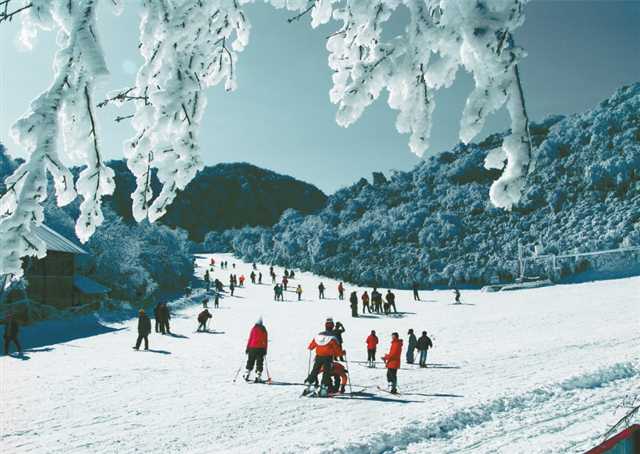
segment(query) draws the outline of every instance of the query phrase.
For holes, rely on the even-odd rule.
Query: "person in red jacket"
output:
[[[325,331],[320,332],[313,338],[308,347],[309,350],[315,350],[316,355],[313,367],[305,381],[308,387],[303,394],[307,394],[311,392],[311,386],[317,384],[319,371],[323,369],[322,383],[319,395],[323,397],[327,396],[331,378],[332,363],[334,358],[342,356],[344,354],[334,331],[335,326],[332,318],[328,318],[325,323]]]
[[[246,353],[248,356],[246,367],[246,372],[243,378],[248,381],[250,374],[255,364],[256,367],[256,376],[255,381],[260,382],[264,364],[264,358],[267,354],[268,338],[267,328],[264,326],[262,318],[260,318],[251,330],[246,348]]]
[[[334,361],[332,364],[332,368],[330,372],[332,380],[329,387],[329,393],[337,393],[344,394],[346,390],[346,386],[348,382],[348,372],[346,368],[341,363]],[[324,368],[321,368],[320,372],[324,372]]]
[[[392,340],[389,353],[383,357],[387,368],[387,379],[389,383],[390,391],[393,394],[397,394],[397,372],[400,367],[403,342],[399,337],[398,333],[394,332],[392,335]]]
[[[367,337],[366,342],[367,346],[368,364],[369,367],[374,368],[375,366],[375,358],[377,346],[379,341],[377,336],[375,330],[372,330],[369,336]]]

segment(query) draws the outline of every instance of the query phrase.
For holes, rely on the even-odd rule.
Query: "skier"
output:
[[[219,304],[220,294],[216,292],[215,295],[214,303],[214,307],[215,309],[219,308]]]
[[[166,303],[162,303],[159,308],[160,324],[160,332],[163,334],[170,334],[170,327],[169,322],[170,318],[170,312],[168,307]]]
[[[243,275],[241,275],[239,279],[239,286],[242,287],[244,286],[245,276]]]
[[[387,315],[388,315],[390,311],[389,294],[388,292],[387,295],[385,297],[383,305],[384,314]]]
[[[234,284],[233,278],[230,283],[229,288],[231,296],[234,296],[235,286],[235,282]]]
[[[9,351],[10,343],[13,342],[19,354],[22,355],[22,349],[18,339],[19,329],[19,324],[16,317],[10,312],[8,312],[5,319],[5,329],[3,338],[4,342],[4,354],[8,355]]]
[[[418,283],[414,281],[412,285],[414,301],[420,301],[419,293],[418,292],[419,288],[418,287]]]
[[[203,308],[206,309],[208,308],[208,301],[209,301],[208,297],[204,297],[202,301]]]
[[[333,394],[337,393],[344,394],[346,390],[345,389],[348,382],[348,372],[344,366],[341,363],[334,361],[331,367],[330,374],[331,378],[328,390],[328,394]],[[320,368],[320,372],[324,373],[324,366]]]
[[[455,304],[461,304],[461,303],[460,299],[461,295],[460,291],[456,288],[454,288],[455,300]]]
[[[255,284],[256,282],[256,275],[255,271],[252,271],[250,275],[250,277],[252,284]]]
[[[279,299],[279,284],[276,284],[273,289],[274,291],[274,301],[278,301]]]
[[[253,268],[253,270],[257,270],[257,264],[254,262],[252,266]]]
[[[324,299],[325,297],[324,293],[325,287],[323,283],[321,282],[318,287],[319,293],[319,299]]]
[[[289,278],[289,272],[286,268],[284,271],[284,276],[285,278]]]
[[[308,347],[310,351],[315,350],[316,354],[313,367],[308,376],[304,382],[307,386],[303,394],[310,394],[312,385],[317,383],[320,369],[323,368],[322,384],[319,393],[320,397],[327,397],[331,378],[330,372],[333,358],[341,356],[343,352],[334,333],[334,324],[332,318],[327,318],[325,322],[325,330],[319,333],[313,338]]]
[[[293,270],[290,271],[289,279],[295,279],[295,274]]]
[[[373,304],[374,311],[379,314],[381,312],[382,306],[381,294],[378,292],[377,287],[374,287],[374,288],[371,294],[371,300]]]
[[[204,277],[204,280],[206,284],[206,288],[208,292],[209,291],[211,283],[211,280],[209,270],[206,270]]]
[[[414,353],[417,346],[418,341],[414,333],[414,329],[409,329],[408,332],[409,337],[407,350],[406,353],[406,361],[409,365],[414,363]]]
[[[296,292],[298,297],[298,301],[301,301],[301,296],[303,292],[302,288],[300,284],[299,283],[296,289]]]
[[[285,291],[287,290],[288,282],[288,277],[285,275],[282,279],[282,284],[284,288],[284,292]]]
[[[210,266],[213,267],[215,266],[215,260],[216,259],[212,258],[210,260]]]
[[[262,284],[262,272],[259,272],[258,279],[258,283],[261,284]]]
[[[395,294],[389,290],[388,291],[386,297],[387,302],[390,310],[392,308],[394,313],[397,313],[397,311],[395,303]]]
[[[351,295],[350,296],[350,301],[352,316],[353,317],[357,318],[358,316],[358,299],[356,291],[352,291]]]
[[[162,322],[161,321],[161,317],[160,312],[161,314],[161,308],[160,310],[161,302],[157,303],[154,309],[155,330],[156,334],[160,332]]]
[[[142,340],[144,340],[145,346],[144,351],[149,349],[148,341],[148,337],[151,331],[151,323],[149,317],[144,313],[146,312],[142,309],[139,310],[138,327],[138,337],[135,345],[132,349],[139,350]]]
[[[271,270],[271,275],[272,283],[275,284],[276,282],[276,274],[272,271]]]
[[[200,312],[197,318],[199,325],[197,331],[198,332],[205,332],[207,331],[207,327],[206,327],[208,320],[213,317],[206,307],[202,312]]]
[[[366,310],[370,313],[372,312],[370,307],[369,304],[370,303],[369,296],[366,290],[365,290],[361,297],[363,307],[362,308],[362,313],[364,314]]]
[[[419,363],[421,368],[426,368],[427,357],[428,349],[433,347],[432,340],[427,336],[427,332],[423,330],[421,337],[417,341],[416,347],[420,353]]]
[[[389,353],[383,357],[383,359],[387,368],[387,378],[390,389],[390,393],[397,394],[397,372],[400,367],[401,361],[401,355],[403,342],[399,337],[398,333],[394,332],[392,335],[392,340]]]
[[[375,359],[377,346],[379,341],[377,336],[375,330],[372,330],[370,334],[366,339],[367,349],[367,359],[369,367],[374,368],[375,366]]]
[[[344,299],[344,290],[345,290],[342,282],[340,282],[338,286],[339,301]]]
[[[246,348],[246,354],[248,355],[244,379],[248,381],[250,374],[255,364],[256,367],[256,376],[255,381],[260,383],[264,362],[264,358],[267,354],[268,338],[267,328],[264,326],[262,318],[260,317],[250,332]]]
[[[218,279],[216,278],[214,282],[215,286],[217,292],[223,292],[223,286],[222,282]]]

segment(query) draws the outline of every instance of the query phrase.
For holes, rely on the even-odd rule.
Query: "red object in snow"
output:
[[[586,452],[585,454],[640,454],[640,425],[634,424],[627,428],[608,440]]]

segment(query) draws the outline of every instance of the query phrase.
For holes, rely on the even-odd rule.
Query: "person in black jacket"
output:
[[[343,325],[339,320],[337,323],[336,321],[335,327],[333,331],[333,333],[337,340],[342,350],[343,340],[342,334],[346,331]],[[344,361],[344,356],[340,356],[338,359],[341,361]]]
[[[145,350],[149,349],[148,341],[148,337],[151,331],[151,323],[149,317],[145,313],[144,309],[140,309],[139,313],[138,324],[138,337],[135,345],[132,349],[138,350],[143,339],[145,344]]]
[[[158,333],[160,332],[162,323],[161,320],[161,314],[160,316],[161,311],[160,306],[161,308],[161,303],[159,303],[155,306],[154,310],[155,328],[155,332]]]
[[[352,317],[358,317],[358,299],[356,291],[352,291],[350,297],[350,303],[351,307]]]
[[[212,318],[212,316],[210,312],[205,308],[204,310],[200,312],[197,318],[199,325],[197,329],[197,332],[205,332],[207,331],[207,327],[206,327],[208,320]]]
[[[386,297],[386,301],[388,305],[388,311],[389,313],[392,308],[394,313],[397,313],[397,311],[395,303],[395,294],[389,290],[388,291]]]
[[[419,288],[418,283],[414,281],[412,285],[414,301],[420,301],[419,292],[418,294]]]
[[[408,347],[406,353],[406,361],[409,365],[414,363],[414,353],[417,346],[418,341],[414,333],[414,329],[409,329],[408,333],[409,337],[408,342]]]
[[[321,282],[318,287],[319,293],[319,299],[324,299],[325,297],[324,293],[325,287],[323,283],[324,282]]]
[[[427,336],[427,332],[423,330],[421,337],[417,341],[417,348],[420,353],[420,357],[419,359],[421,368],[426,368],[426,365],[428,349],[433,347],[431,339]]]
[[[17,319],[11,313],[7,313],[5,321],[4,342],[4,354],[8,355],[10,343],[13,342],[18,350],[19,354],[22,354],[22,349],[18,339],[19,329],[19,325]]]
[[[169,323],[170,317],[170,312],[168,307],[166,303],[162,303],[159,308],[160,324],[160,330],[162,334],[170,334],[170,327]]]

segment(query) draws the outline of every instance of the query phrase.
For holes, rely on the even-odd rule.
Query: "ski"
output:
[[[399,392],[393,393],[389,390],[383,388],[379,386],[377,386],[377,388],[378,390],[389,394],[395,396],[400,396],[403,395]]]

